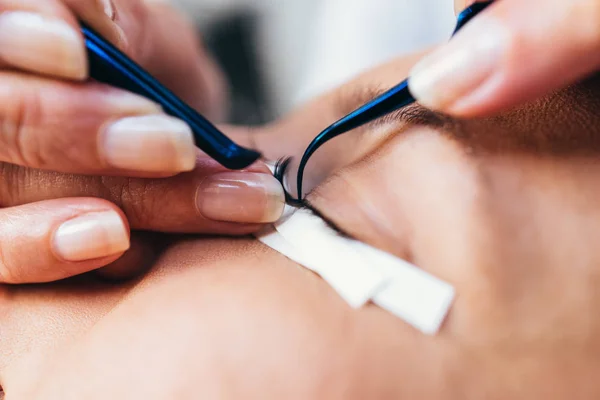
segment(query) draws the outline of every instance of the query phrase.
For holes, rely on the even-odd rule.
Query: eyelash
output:
[[[292,157],[283,157],[277,161],[275,166],[274,175],[276,179],[280,182],[284,189],[285,199],[286,203],[291,206],[298,208],[310,208],[307,204],[305,200],[301,199],[295,198],[289,193],[285,187],[285,174],[292,160]]]
[[[284,157],[279,159],[275,165],[274,174],[275,178],[281,183],[284,188],[285,198],[287,204],[295,208],[308,210],[320,218],[333,230],[342,237],[350,238],[352,237],[341,229],[332,221],[324,215],[316,208],[309,203],[306,199],[298,199],[291,196],[285,188],[284,180],[286,171],[292,161],[292,157]]]

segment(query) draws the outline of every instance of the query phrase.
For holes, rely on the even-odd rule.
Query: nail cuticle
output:
[[[283,211],[284,205],[283,191],[278,182],[272,175],[261,173],[223,172],[204,178],[197,187],[196,196],[196,207],[200,215],[211,220],[226,222],[245,223],[267,223],[276,221]]]

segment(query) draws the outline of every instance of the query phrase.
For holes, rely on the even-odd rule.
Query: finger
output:
[[[86,22],[149,71],[193,106],[205,112],[211,119],[220,118],[224,113],[224,80],[219,70],[208,55],[203,52],[194,29],[171,7],[165,2],[134,0],[122,1],[100,0],[0,0],[0,68],[14,68],[35,73],[76,80],[84,80],[88,75],[87,54],[78,20]]]
[[[454,0],[454,8],[455,12],[457,15],[468,7],[477,2],[489,1],[487,0]]]
[[[454,8],[455,14],[459,15],[458,14],[459,12],[465,8],[466,4],[465,5],[466,0],[454,0]]]
[[[53,81],[48,79],[16,73],[0,72],[0,118],[3,122],[0,126],[0,161],[36,168],[84,174],[98,174],[148,176],[163,176],[191,170],[194,166],[196,150],[190,128],[182,122],[159,113],[160,109],[157,105],[137,95],[96,83],[82,85],[74,83]]]
[[[93,270],[113,262],[129,248],[129,229],[122,213],[113,205],[103,200],[82,198],[53,200],[4,209],[0,211],[0,283],[11,284],[54,281]]]
[[[80,0],[64,2],[60,0],[0,0],[0,67],[7,66],[32,72],[81,81],[87,77],[88,69],[84,40],[77,20],[85,20],[109,40],[118,45],[123,45],[124,37],[122,31],[114,21],[115,14],[114,3],[109,0]]]
[[[192,23],[183,18],[181,13],[171,6],[170,1],[143,0],[115,1],[117,12],[116,22],[123,30],[127,39],[126,53],[143,66],[159,80],[176,93],[193,107],[201,111],[213,121],[220,121],[225,116],[225,80],[220,70],[203,47],[198,34]],[[68,0],[75,2],[79,0]]]
[[[450,43],[426,58],[417,65],[411,73],[410,88],[415,97],[425,106],[458,116],[468,117],[480,115],[488,115],[536,98],[577,81],[597,70],[600,65],[600,1],[596,0],[505,0],[497,2],[467,25]]]
[[[247,234],[258,230],[261,224],[273,222],[280,218],[284,205],[283,189],[264,164],[257,164],[244,171],[228,171],[207,156],[200,156],[194,171],[166,179],[145,179],[94,177],[77,175],[70,176],[6,165],[0,171],[0,201],[10,206],[63,197],[93,197],[106,199],[123,209],[132,229],[182,233]]]

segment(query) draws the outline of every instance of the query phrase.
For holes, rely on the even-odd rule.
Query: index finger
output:
[[[88,68],[84,40],[77,20],[84,20],[118,46],[123,44],[124,36],[117,24],[113,21],[114,11],[109,0],[79,0],[75,1],[45,0],[0,0],[0,67],[14,68],[47,75],[76,80],[84,80],[87,76]]]
[[[7,207],[17,206],[55,198],[86,197],[106,199],[123,210],[132,229],[137,230],[180,233],[194,233],[242,235],[257,231],[262,224],[274,222],[281,217],[284,207],[284,194],[281,185],[264,164],[257,163],[242,171],[229,171],[207,156],[199,155],[194,171],[165,179],[147,179],[99,177],[76,175],[64,175],[38,170],[15,167],[3,169],[0,178],[0,203]]]
[[[410,81],[411,92],[422,105],[449,114],[462,117],[488,116],[536,99],[588,77],[596,71],[600,65],[600,0],[503,0],[496,2],[469,23],[448,43],[421,61],[412,71]]]

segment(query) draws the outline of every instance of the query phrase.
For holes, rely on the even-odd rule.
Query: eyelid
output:
[[[344,231],[336,224],[328,218],[319,210],[305,197],[301,200],[299,200],[288,193],[284,183],[286,170],[293,158],[289,157],[287,158],[283,158],[278,161],[275,166],[274,173],[275,178],[278,179],[284,188],[286,203],[291,206],[296,208],[310,211],[311,213],[320,218],[332,229],[341,236],[348,238],[352,237]]]
[[[424,125],[441,128],[446,128],[450,124],[454,125],[457,121],[446,115],[438,113],[423,107],[417,104],[414,104],[400,109],[368,124],[362,130],[363,134],[368,134],[369,129],[374,129],[379,126],[392,124],[401,122],[412,125]],[[306,199],[310,194],[299,199],[291,195],[286,188],[285,181],[285,174],[292,160],[292,157],[283,157],[277,161],[274,171],[274,175],[284,187],[285,200],[288,205],[298,208],[308,210],[325,221],[331,228],[341,235],[347,237],[351,237],[338,226],[326,217],[315,207],[310,204]],[[351,102],[366,103],[364,99],[366,97],[374,98],[380,95],[381,89],[367,88],[356,95],[350,97]]]
[[[338,234],[343,237],[350,239],[355,239],[348,234],[348,233],[343,230],[335,223],[327,217],[319,210],[307,200],[304,200],[304,204],[299,207],[300,209],[304,209],[309,211],[321,219],[333,230]]]

